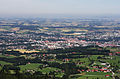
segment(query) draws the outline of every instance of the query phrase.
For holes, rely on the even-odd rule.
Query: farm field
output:
[[[0,61],[0,64],[4,66],[5,65],[12,65],[12,63],[9,63],[4,61]]]
[[[31,63],[30,64],[22,65],[19,66],[21,70],[21,71],[30,70],[36,70],[34,71],[38,70],[38,67],[43,64]]]

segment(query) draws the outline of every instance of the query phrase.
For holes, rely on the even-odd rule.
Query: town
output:
[[[13,49],[23,49],[32,50],[53,49],[63,48],[76,47],[82,46],[97,45],[101,47],[105,47],[110,46],[110,47],[114,46],[119,47],[120,45],[120,40],[119,42],[120,35],[119,26],[118,28],[119,22],[117,24],[116,21],[108,22],[102,22],[98,20],[99,21],[94,22],[94,19],[89,20],[85,19],[85,20],[80,19],[80,22],[78,19],[78,22],[74,22],[77,20],[62,19],[54,21],[54,19],[49,21],[46,20],[48,19],[32,19],[32,21],[26,20],[28,19],[23,20],[19,19],[15,19],[11,20],[1,20],[0,23],[0,50]],[[41,21],[45,21],[43,23],[39,24]],[[58,25],[58,26],[56,25],[57,23]],[[84,25],[84,26],[81,25],[85,24]],[[60,22],[63,21],[62,23]],[[114,27],[113,25],[114,23]],[[108,23],[110,24],[107,24]],[[104,26],[101,26],[102,25]]]
[[[0,76],[1,79],[2,77],[6,78],[10,77],[11,79],[15,78],[16,79],[18,75],[19,75],[21,79],[75,79],[119,79],[120,77],[119,72],[120,74],[120,26],[119,19],[116,20],[112,19],[103,19],[99,18],[95,19],[73,19],[64,18],[58,19],[36,18],[26,19],[28,18],[12,18],[8,19],[4,18],[0,18]]]

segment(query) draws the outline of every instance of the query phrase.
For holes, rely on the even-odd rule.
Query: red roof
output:
[[[76,52],[72,52],[72,54],[76,54]]]
[[[112,53],[109,53],[109,55],[112,55]]]
[[[96,70],[94,71],[99,71],[97,70]]]
[[[100,71],[105,71],[102,69],[100,69]]]
[[[118,54],[120,54],[120,52],[115,52]]]
[[[93,70],[90,70],[94,72],[94,68]]]
[[[111,75],[105,75],[105,77],[109,77]]]
[[[82,71],[84,71],[83,69]]]

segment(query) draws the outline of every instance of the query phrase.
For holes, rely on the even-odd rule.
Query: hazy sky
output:
[[[105,15],[110,14],[120,14],[120,0],[0,0],[0,15],[32,15],[49,14],[67,14],[78,15],[85,14],[98,15],[101,14],[99,15],[107,14]]]

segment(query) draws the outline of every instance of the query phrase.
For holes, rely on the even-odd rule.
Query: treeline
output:
[[[66,54],[68,55],[61,54],[63,55],[58,55],[57,54],[56,59],[62,59],[69,58],[67,59],[79,58],[84,58],[88,56],[80,56],[80,54]]]
[[[107,54],[111,51],[110,50],[102,49],[103,50],[94,49],[90,48],[94,46],[89,46],[87,47],[76,47],[72,48],[58,49],[50,50],[49,48],[48,53],[58,54],[59,53],[69,53],[76,52],[82,55],[109,55]]]
[[[93,46],[88,46],[86,47],[78,47],[68,48],[62,49],[58,49],[50,50],[52,49],[47,49],[47,52],[42,53],[44,52],[40,53],[42,52],[37,52],[29,53],[30,54],[59,54],[62,53],[60,54],[69,53],[75,52],[80,55],[108,55],[110,51],[111,50],[108,50],[101,48],[101,50],[96,49],[99,48],[100,47],[94,47],[95,49],[91,49],[93,48]],[[14,55],[17,56],[24,55],[28,55],[28,53],[25,53],[24,54],[19,52],[20,51],[0,51],[4,54]]]

